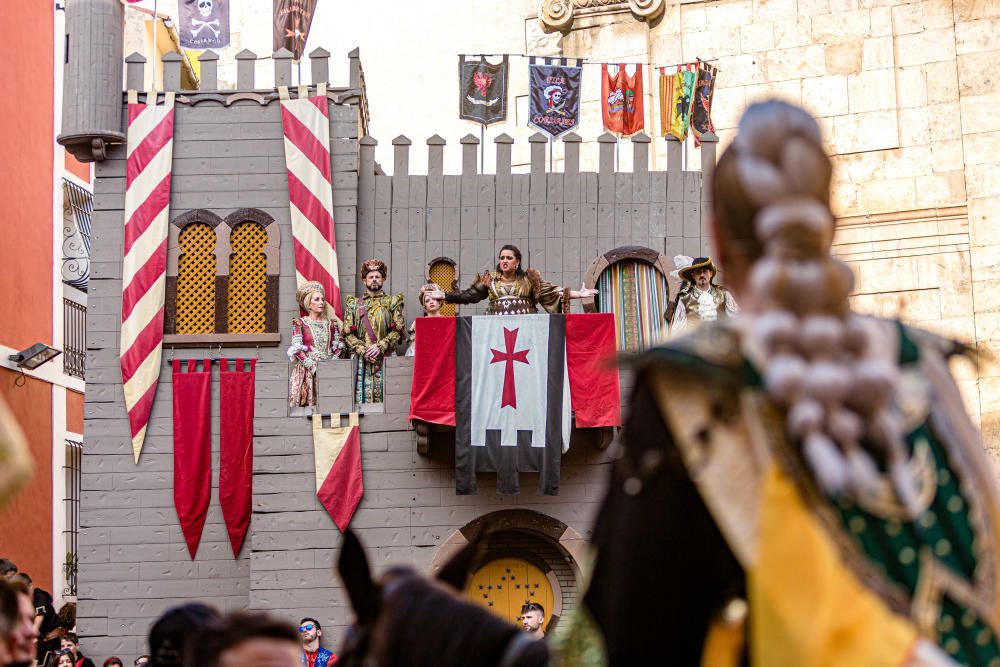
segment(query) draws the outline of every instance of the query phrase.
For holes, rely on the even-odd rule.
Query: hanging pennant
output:
[[[634,73],[630,76],[627,72],[627,65],[618,65],[604,64],[601,69],[602,73],[602,113],[605,130],[627,136],[641,131],[644,126],[642,65],[636,63]]]
[[[224,48],[230,44],[230,23],[229,0],[179,0],[179,11],[178,30],[182,47],[192,49],[213,49]]]
[[[348,427],[322,427],[322,414],[313,414],[312,419],[317,496],[341,532],[346,530],[364,493],[362,470],[359,419],[358,413],[351,412]],[[334,414],[330,418],[339,420],[339,414]]]
[[[529,125],[555,138],[575,128],[579,124],[582,71],[583,60],[576,60],[574,66],[569,66],[566,59],[558,59],[560,64],[551,64],[553,59],[544,58],[544,63],[536,63],[536,58],[531,56],[529,64]]]
[[[686,140],[688,134],[695,83],[697,76],[694,64],[678,65],[675,72],[668,72],[666,67],[660,67],[660,95],[661,133],[665,136],[669,134],[675,137],[680,141]]]
[[[229,370],[230,359],[220,359],[220,458],[219,499],[234,557],[238,556],[250,523],[252,494],[253,449],[252,444],[254,411],[256,359],[235,359],[235,370]]]
[[[698,62],[698,75],[695,90],[691,120],[691,125],[696,147],[700,145],[702,135],[706,133],[714,133],[715,129],[711,119],[711,108],[718,69],[703,61]]]
[[[171,188],[174,117],[174,92],[165,92],[163,105],[156,105],[156,93],[147,94],[147,103],[139,104],[137,90],[128,90],[128,121],[124,229],[120,347],[120,367],[122,375],[124,400],[129,420],[134,461],[138,463],[155,395],[160,370],[163,335],[169,209]]]
[[[507,116],[508,55],[504,55],[501,63],[497,64],[488,63],[483,56],[478,60],[466,60],[466,56],[459,55],[460,94],[460,118],[473,121],[485,125],[505,121]]]
[[[182,372],[181,360],[173,359],[172,366],[174,452],[174,502],[180,524],[191,558],[195,558],[206,518],[211,492],[211,447],[210,428],[211,362],[208,358],[202,361],[202,371],[196,371],[197,360],[189,359],[186,363],[186,372]]]
[[[272,4],[273,14],[273,51],[285,48],[292,52],[294,60],[300,60],[302,56],[307,41],[318,0],[273,0]]]

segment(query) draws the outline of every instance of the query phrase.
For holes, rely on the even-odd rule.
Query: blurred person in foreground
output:
[[[157,620],[150,629],[149,638],[149,646],[151,656],[143,656],[136,660],[136,667],[176,667],[184,665],[184,657],[193,638],[204,632],[210,632],[221,621],[221,615],[215,608],[200,602],[190,602],[167,610]],[[147,657],[147,662],[142,666],[138,663],[143,657]]]
[[[816,122],[800,108],[774,101],[748,107],[735,139],[718,162],[712,182],[715,253],[740,304],[742,317],[718,319],[639,357],[629,417],[594,532],[596,558],[581,612],[559,626],[557,646],[566,665],[760,665],[770,667],[837,666],[1000,665],[1000,548],[1000,505],[993,470],[948,369],[948,357],[966,350],[960,345],[895,321],[858,315],[848,305],[854,277],[847,265],[830,256],[835,222],[829,206],[831,169]]]
[[[29,667],[35,664],[37,631],[34,621],[35,614],[28,587],[21,581],[13,581],[1,580],[0,585],[0,667]]]
[[[299,667],[301,656],[299,636],[294,627],[265,614],[255,613],[238,613],[229,615],[213,627],[202,629],[188,645],[187,658],[183,664],[187,667]]]

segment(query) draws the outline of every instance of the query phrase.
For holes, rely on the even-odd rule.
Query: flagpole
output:
[[[157,22],[157,0],[154,0],[152,25],[153,39],[152,46],[153,50],[151,62],[153,67],[152,76],[152,90],[156,92],[157,66],[157,33],[158,29]],[[156,105],[156,98],[154,95],[152,104]]]
[[[553,162],[554,146],[554,139],[550,134],[549,139],[549,172],[552,173],[554,172]]]
[[[481,138],[480,145],[481,149],[480,174],[484,174],[485,172],[484,162],[485,158],[485,128],[486,126],[484,122],[481,126]]]

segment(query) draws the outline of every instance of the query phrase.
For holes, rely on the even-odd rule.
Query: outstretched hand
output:
[[[579,299],[592,297],[598,295],[598,290],[591,288],[586,288],[585,284],[582,284],[580,290],[570,290],[569,295],[571,299]]]
[[[421,289],[422,292],[428,295],[432,298],[443,301],[445,298],[445,294],[441,287],[434,283],[424,285]]]

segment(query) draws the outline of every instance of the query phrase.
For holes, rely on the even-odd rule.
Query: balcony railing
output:
[[[80,378],[85,378],[86,336],[86,307],[69,299],[64,299],[64,334],[63,341],[64,347],[63,354],[64,372],[68,375]]]

